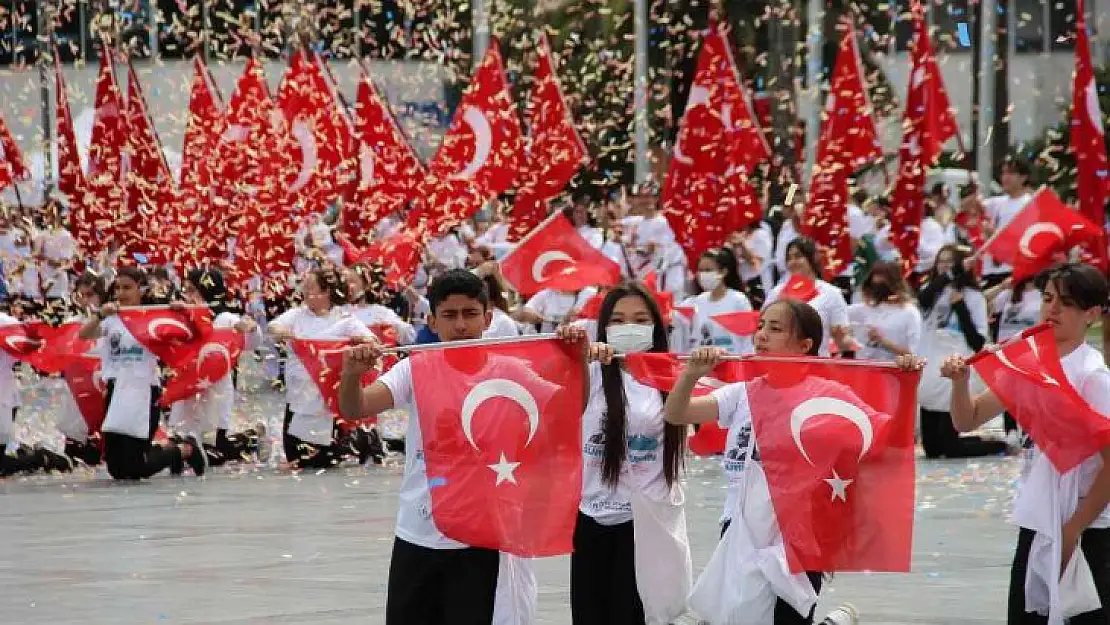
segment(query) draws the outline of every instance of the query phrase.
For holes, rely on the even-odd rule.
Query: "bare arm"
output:
[[[101,306],[97,314],[92,316],[81,328],[78,335],[81,339],[95,339],[101,337],[101,323],[103,318],[118,313],[118,306],[113,303],[108,303]]]
[[[970,369],[963,358],[959,356],[951,356],[941,365],[941,376],[952,379],[952,392],[950,406],[950,412],[954,427],[961,432],[967,432],[976,429],[1005,410],[1004,406],[992,392],[987,391],[972,398],[970,390]]]
[[[683,371],[663,406],[666,422],[677,425],[696,424],[718,421],[719,417],[718,403],[715,398],[708,396],[692,398],[692,392],[698,380],[711,371],[719,361],[723,351],[718,348],[702,347],[692,352]]]
[[[394,399],[390,390],[383,382],[377,381],[364,389],[362,383],[362,376],[373,368],[382,355],[380,345],[373,341],[345,350],[343,357],[343,367],[338,394],[340,415],[347,418],[359,418],[376,414],[394,408]]]

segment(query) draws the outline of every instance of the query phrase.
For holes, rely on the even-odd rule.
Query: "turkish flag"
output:
[[[914,32],[911,47],[912,64],[903,124],[904,131],[900,154],[898,176],[893,194],[893,211],[891,217],[891,232],[901,257],[904,272],[908,275],[916,266],[921,223],[924,217],[925,186],[927,169],[933,165],[941,153],[943,144],[957,133],[958,129],[929,37],[924,8],[916,2],[912,6]]]
[[[415,198],[417,190],[426,177],[427,171],[398,125],[385,100],[368,74],[360,66],[360,78],[357,89],[355,109],[355,126],[359,141],[358,162],[358,183],[353,202],[344,205],[343,231],[356,245],[365,245],[371,242],[373,229],[382,218],[398,209],[406,206]]]
[[[213,332],[211,311],[205,306],[188,306],[179,312],[159,305],[158,307],[146,307],[124,308],[119,311],[118,316],[135,339],[164,363],[173,368],[178,368],[188,362],[191,355]]]
[[[914,431],[919,373],[905,372],[886,364],[856,362],[846,365],[833,359],[792,358],[749,358],[744,364],[748,376],[747,391],[757,444],[792,572],[815,571],[909,571],[912,542],[915,474],[914,463]]]
[[[216,208],[213,203],[213,189],[216,173],[220,166],[218,148],[226,124],[223,99],[202,58],[198,55],[194,60],[194,73],[184,139],[179,187],[181,195],[177,222],[183,233],[180,243],[182,257],[191,265],[211,264],[227,258],[226,240],[220,226],[223,220],[213,219]]]
[[[28,178],[30,174],[18,145],[1,116],[0,118],[0,190]]]
[[[792,274],[779,293],[778,299],[794,299],[803,302],[808,302],[819,296],[819,291],[815,281],[809,279],[797,274]]]
[[[455,116],[429,169],[429,175],[421,189],[422,200],[409,216],[409,227],[429,238],[436,237],[476,213],[486,201],[507,190],[516,182],[524,153],[524,141],[515,103],[509,90],[498,40],[492,39],[486,53],[470,84],[464,92]]]
[[[810,203],[802,218],[801,231],[824,249],[825,275],[838,276],[853,260],[847,211],[848,197],[848,177],[858,168],[883,156],[862,70],[862,64],[856,41],[856,32],[850,21],[845,21],[843,35],[834,67],[818,144],[817,167],[811,183]]]
[[[79,154],[72,113],[70,109],[66,84],[60,62],[60,57],[56,48],[54,52],[55,68],[55,113],[58,148],[58,190],[68,200],[69,210],[69,229],[83,252],[87,255],[93,255],[100,251],[105,243],[97,236],[93,201],[86,197],[87,185]]]
[[[342,360],[344,351],[354,344],[349,340],[331,340],[293,339],[290,344],[298,358],[314,381],[328,408],[336,415],[340,415],[339,408],[338,392],[343,366]],[[372,383],[383,373],[393,366],[397,361],[395,356],[387,355],[377,367],[363,375],[362,382],[364,386]]]
[[[88,427],[89,435],[99,433],[106,414],[106,386],[100,375],[100,357],[84,354],[79,354],[68,359],[62,372],[63,376],[79,410]]]
[[[1103,227],[1105,223],[1105,205],[1110,196],[1110,168],[1106,150],[1104,120],[1099,101],[1099,92],[1095,78],[1083,0],[1079,0],[1076,9],[1076,19],[1075,70],[1073,82],[1073,99],[1071,111],[1069,147],[1077,162],[1077,194],[1080,213],[1093,223]],[[1084,245],[1092,262],[1107,271],[1106,244],[1104,239]]]
[[[1011,222],[991,239],[981,251],[1014,268],[1012,279],[1016,282],[1034,275],[1053,264],[1056,253],[1066,252],[1078,244],[1103,241],[1104,231],[1102,226],[1094,224],[1078,212],[1067,207],[1051,189],[1042,187]]]
[[[738,312],[716,315],[709,318],[731,334],[743,337],[754,335],[758,328],[760,316],[760,311],[744,311]]]
[[[89,213],[99,237],[110,238],[116,235],[115,225],[120,215],[122,199],[121,174],[125,166],[127,139],[127,130],[122,94],[115,78],[112,48],[104,47],[101,52],[100,67],[96,84],[94,121],[88,150],[87,187],[89,194],[85,201],[91,202]]]
[[[664,392],[671,392],[685,365],[681,357],[673,353],[648,353],[625,354],[624,359],[627,372],[640,383]],[[700,379],[694,390],[694,396],[704,395],[722,386],[744,380],[743,360],[729,359],[718,364],[709,375]]]
[[[547,288],[569,291],[576,291],[588,286],[613,286],[621,281],[620,266],[592,247],[575,229],[569,220],[560,213],[556,213],[519,242],[518,246],[499,262],[503,276],[521,294],[530,295]]]
[[[0,348],[10,356],[18,360],[24,360],[30,354],[37,351],[36,338],[29,333],[26,326],[20,322],[0,326]]]
[[[245,342],[243,334],[233,328],[213,329],[203,341],[190,341],[188,351],[174,360],[178,361],[172,366],[173,372],[166,384],[160,400],[160,405],[169,406],[175,402],[193,397],[209,388],[230,373],[234,368],[244,348]]]
[[[35,368],[49,374],[59,373],[65,370],[70,359],[87,354],[96,346],[96,339],[83,339],[78,335],[84,323],[79,321],[67,322],[56,327],[40,321],[27,322],[28,334],[41,341],[42,345],[36,353],[29,355],[28,360]]]
[[[411,284],[421,261],[424,249],[423,245],[417,238],[417,233],[403,229],[388,238],[375,240],[362,252],[358,255],[358,261],[380,266],[385,270],[387,286],[399,290]]]
[[[450,347],[413,353],[410,360],[435,526],[448,537],[471,546],[487,548],[526,557],[546,557],[570,553],[581,492],[582,466],[581,416],[585,381],[580,350],[557,339],[498,344],[494,347]]]
[[[550,200],[563,191],[566,186],[588,159],[588,151],[576,128],[562,93],[554,68],[555,64],[546,34],[541,31],[537,49],[537,64],[534,76],[534,87],[529,105],[531,135],[526,167],[521,173],[521,186],[515,197],[508,234],[508,241],[516,242],[542,222],[547,215]]]
[[[996,351],[982,351],[967,360],[984,382],[1062,475],[1069,471],[1110,443],[1110,415],[1100,415],[1081,397],[1068,380],[1062,366],[1051,326],[1041,324],[1004,343]]]

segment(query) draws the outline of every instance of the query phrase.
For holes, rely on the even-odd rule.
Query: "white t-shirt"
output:
[[[439,238],[430,240],[427,245],[428,255],[447,269],[456,269],[465,268],[467,259],[467,249],[457,235],[449,233]]]
[[[983,202],[986,216],[994,226],[996,232],[1007,226],[1033,197],[1029,194],[1025,193],[1016,198],[1005,195],[992,197]],[[991,255],[983,255],[982,275],[986,276],[1003,273],[1009,273],[1013,271],[1012,266],[1002,263],[996,263]]]
[[[819,294],[807,303],[817,311],[821,319],[823,328],[823,335],[819,355],[824,356],[829,356],[830,329],[835,326],[849,326],[848,307],[839,288],[819,279],[814,282]],[[768,296],[764,305],[764,310],[779,298],[782,289],[790,279],[788,274],[784,279]]]
[[[1034,288],[1027,286],[1018,302],[1012,302],[1013,291],[1008,289],[997,294],[993,303],[993,309],[999,316],[998,342],[1004,341],[1019,334],[1024,331],[1037,325],[1040,321],[1041,294]]]
[[[917,254],[918,259],[915,269],[919,272],[927,272],[933,267],[938,251],[947,243],[944,229],[937,220],[931,217],[927,217],[921,222]]]
[[[605,240],[600,229],[586,225],[585,224],[577,229],[578,234],[596,249],[600,249]]]
[[[917,354],[921,338],[923,322],[920,313],[915,305],[908,303],[899,305],[887,303],[871,306],[864,303],[850,305],[848,313],[855,339],[859,346],[856,352],[856,358],[866,360],[891,361],[898,355],[876,345],[869,344],[869,328],[874,327],[888,340],[897,345],[903,346]]]
[[[371,304],[367,305],[348,305],[345,309],[368,328],[378,325],[390,325],[397,334],[398,344],[403,345],[411,344],[415,339],[416,331],[412,325],[406,322],[393,310],[378,304]]]
[[[5,351],[0,350],[0,409],[7,410],[13,407],[22,405],[19,384],[13,371],[16,360]],[[16,318],[0,312],[0,326],[6,326],[20,323]],[[5,442],[0,439],[0,443]]]
[[[500,309],[496,307],[492,307],[492,319],[490,325],[483,333],[483,338],[510,338],[520,336],[520,330],[516,323],[510,316]]]
[[[776,240],[775,255],[775,264],[779,271],[779,276],[786,276],[788,272],[786,265],[786,249],[790,243],[799,236],[794,224],[793,220],[785,220],[780,229]]]
[[[757,463],[761,460],[754,439],[751,413],[746,383],[735,383],[714,390],[710,395],[718,402],[718,425],[728,431],[722,464],[727,486],[726,500],[721,521],[729,520],[732,511],[739,510],[743,502],[741,488],[743,484],[746,463],[749,457]]]
[[[741,292],[729,289],[721,299],[714,301],[710,292],[704,292],[688,301],[696,308],[692,328],[692,342],[691,349],[696,346],[713,346],[722,348],[733,354],[749,354],[755,350],[751,337],[742,337],[732,334],[712,319],[713,316],[737,312],[751,311],[752,307],[747,297]]]
[[[568,315],[571,311],[580,309],[596,292],[595,288],[590,287],[576,293],[545,289],[536,294],[525,304],[526,308],[543,317],[545,321],[541,325],[541,332],[552,332]]]
[[[606,486],[601,474],[605,445],[604,422],[607,406],[602,380],[602,365],[592,362],[589,367],[590,395],[582,418],[583,462],[583,481],[580,511],[602,525],[615,525],[632,521],[631,493],[635,490],[645,492],[651,499],[661,499],[667,492],[664,470],[664,437],[663,398],[658,390],[641,384],[626,372],[620,372],[626,399],[625,430],[626,455],[616,487]]]
[[[929,335],[938,332],[947,332],[957,334],[962,340],[964,336],[960,329],[958,318],[953,311],[950,302],[952,287],[948,285],[939,295],[933,308],[923,318],[924,326],[923,335],[927,341]],[[989,338],[989,321],[985,297],[980,291],[965,287],[962,292],[963,300],[969,311],[975,328],[985,339]]]
[[[287,401],[293,414],[288,433],[304,441],[319,445],[331,444],[333,423],[336,415],[327,407],[317,385],[293,350],[289,350],[286,368]],[[328,314],[321,316],[314,315],[306,306],[299,306],[287,311],[272,321],[270,326],[286,329],[297,339],[338,340],[356,337],[369,337],[373,334],[364,324],[348,312],[337,307],[331,309]]]
[[[117,385],[135,383],[149,386],[158,385],[160,380],[157,357],[139,343],[116,314],[104,319],[100,325],[101,335],[97,342],[97,349],[102,360],[101,376],[105,381],[116,380]]]
[[[650,258],[641,257],[640,262],[648,262],[648,270],[654,270],[659,273],[663,273],[672,267],[683,263],[684,257],[681,247],[677,244],[674,233],[666,219],[661,213],[651,218],[645,218],[636,224],[634,233],[636,248],[642,249],[652,243],[655,247],[654,252]]]
[[[769,270],[773,261],[774,245],[770,230],[763,224],[748,235],[746,243],[748,250],[760,261],[758,268],[752,263],[742,258],[740,259],[739,272],[742,280],[746,283],[756,278],[762,278],[762,285],[765,290],[771,287],[773,283]]]

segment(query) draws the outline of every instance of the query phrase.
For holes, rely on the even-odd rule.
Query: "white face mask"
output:
[[[651,349],[654,344],[654,325],[648,324],[618,324],[608,326],[606,330],[607,336],[607,342],[617,353],[626,354],[645,352]]]
[[[698,272],[698,282],[704,291],[713,291],[721,282],[721,275],[716,272]]]

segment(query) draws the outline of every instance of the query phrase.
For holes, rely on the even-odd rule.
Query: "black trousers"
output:
[[[499,567],[499,555],[497,551],[477,548],[451,549],[429,549],[395,538],[390,565],[386,610],[386,625],[490,625],[493,618]]]
[[[922,443],[927,458],[968,458],[1002,454],[1008,449],[1004,441],[986,441],[977,436],[961,436],[952,423],[950,413],[929,410],[922,408],[920,414]]]
[[[104,459],[109,473],[114,480],[137,480],[151,477],[169,467],[179,473],[183,464],[180,448],[175,446],[168,448],[152,445],[149,440],[111,432],[104,432]]]
[[[205,445],[205,452],[208,457],[209,466],[221,466],[226,463],[249,460],[253,452],[258,449],[258,434],[253,428],[237,433],[228,434],[226,429],[217,429],[216,442],[214,446]]]
[[[573,552],[571,558],[571,609],[573,625],[641,625],[645,623],[644,607],[636,584],[634,550],[634,531],[632,521],[613,526],[606,526],[579,512],[573,539]]]
[[[1082,533],[1080,547],[1089,564],[1102,606],[1099,610],[1078,615],[1067,620],[1068,625],[1110,625],[1110,529],[1089,529]],[[1008,625],[1045,625],[1048,621],[1047,617],[1025,611],[1025,582],[1028,559],[1034,535],[1032,530],[1020,528],[1017,547],[1011,571],[1007,619]]]
[[[773,625],[811,625],[813,622],[816,604],[805,617],[784,600],[777,597],[773,615]],[[815,593],[819,595],[823,580],[823,574],[819,572],[806,572],[807,577],[814,589]],[[721,534],[722,539],[732,521],[727,519],[722,525]]]
[[[73,439],[67,438],[65,442],[64,453],[72,460],[81,462],[90,467],[98,465],[101,461],[101,451],[99,445],[90,439],[83,441],[78,441]]]
[[[998,285],[1007,279],[1011,277],[1012,273],[996,273],[982,276],[980,281],[981,287],[984,291]]]
[[[35,454],[18,452],[13,456],[8,456],[6,452],[7,444],[0,444],[0,477],[4,477],[20,473],[32,473],[43,469],[44,465],[41,456]]]

